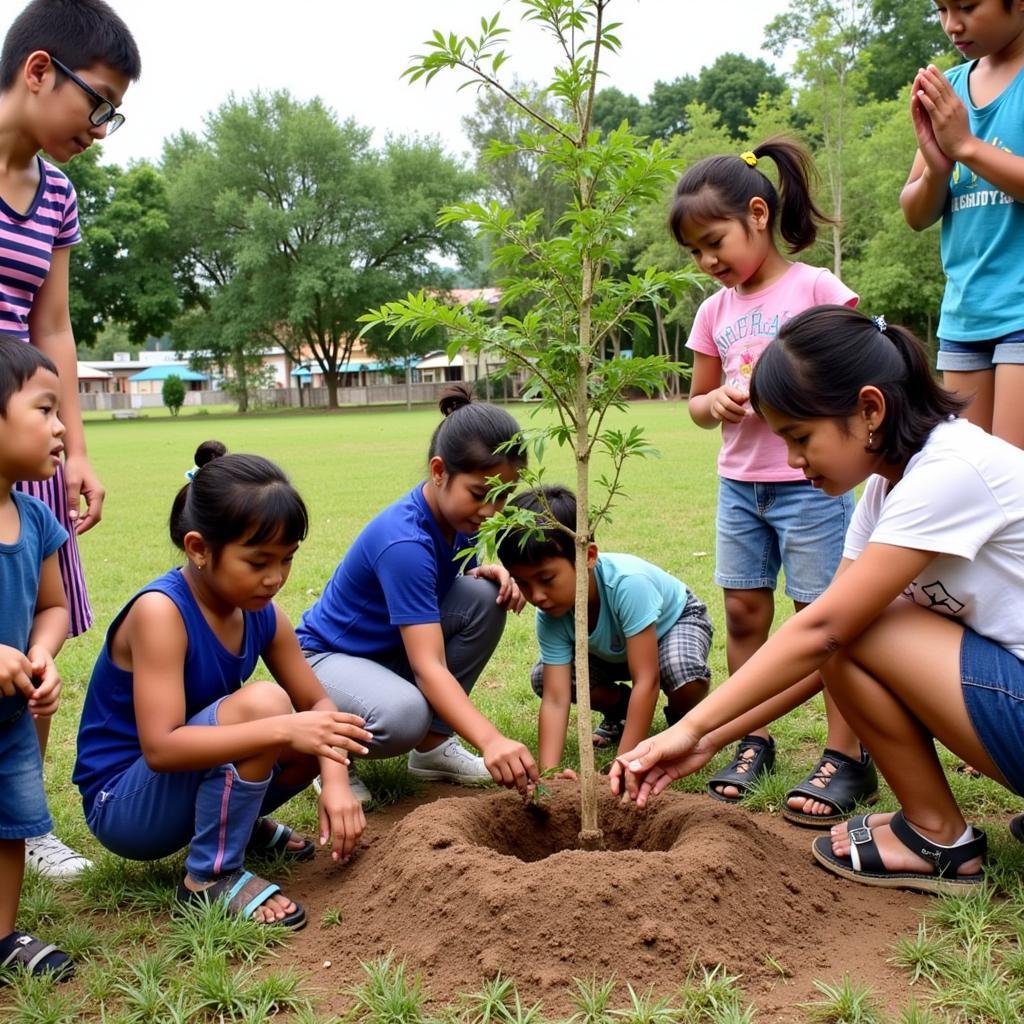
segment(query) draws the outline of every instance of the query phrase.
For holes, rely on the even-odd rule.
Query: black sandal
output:
[[[1024,843],[1024,813],[1014,817],[1009,824],[1009,829],[1014,838],[1019,842]]]
[[[619,696],[616,706],[604,712],[601,723],[593,731],[593,742],[595,747],[602,748],[617,746],[623,734],[631,692],[631,687],[618,683]]]
[[[315,845],[311,840],[300,836],[288,826],[269,817],[260,817],[256,822],[253,832],[246,849],[247,853],[264,856],[281,854],[287,859],[301,862],[308,860],[315,855]],[[292,848],[287,845],[293,839],[302,839],[303,843],[301,847]]]
[[[36,978],[48,977],[57,982],[68,981],[75,974],[75,965],[68,955],[56,947],[29,934],[15,931],[0,941],[0,985],[8,983],[4,975],[8,970],[20,968]]]
[[[936,894],[960,893],[982,883],[984,875],[983,870],[969,875],[957,875],[957,869],[966,862],[987,854],[987,836],[981,829],[973,828],[974,838],[961,845],[944,847],[921,835],[907,821],[900,810],[888,823],[897,839],[911,851],[935,863],[935,874],[928,874],[912,871],[893,871],[885,868],[868,823],[869,815],[859,815],[850,820],[848,833],[851,844],[851,856],[839,857],[832,852],[831,836],[820,836],[812,842],[812,852],[816,860],[829,871],[847,879],[876,887],[901,888]]]
[[[745,797],[760,778],[773,770],[775,761],[775,744],[772,738],[764,739],[760,737],[748,735],[739,741],[734,758],[726,767],[714,775],[707,783],[708,795],[717,800],[729,803],[737,803]],[[726,796],[714,790],[715,785],[731,785],[740,790],[740,795],[736,797]]]
[[[816,765],[805,779],[786,793],[782,808],[782,815],[786,820],[805,827],[826,828],[846,821],[858,805],[873,805],[878,799],[878,784],[876,768],[867,751],[863,751],[860,759],[856,760],[837,751],[826,749]],[[788,802],[792,796],[801,796],[830,805],[833,809],[833,814],[813,815],[789,807]],[[833,772],[827,771],[827,766],[832,766]]]

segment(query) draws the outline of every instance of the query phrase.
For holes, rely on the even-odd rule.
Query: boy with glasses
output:
[[[69,249],[80,240],[75,190],[64,173],[41,157],[41,151],[58,162],[66,162],[123,125],[125,117],[117,110],[130,83],[138,79],[142,66],[134,39],[120,18],[101,0],[33,0],[10,25],[0,53],[0,331],[29,343],[51,359],[59,371],[61,416],[66,426],[64,461],[52,479],[19,483],[19,489],[42,499],[70,535],[58,554],[70,617],[69,636],[79,635],[91,625],[92,617],[75,538],[99,522],[104,492],[87,458],[77,388],[76,352],[69,311]],[[49,833],[26,843],[26,859],[35,869],[51,877],[68,879],[90,864]],[[50,719],[37,719],[40,746],[45,751]]]

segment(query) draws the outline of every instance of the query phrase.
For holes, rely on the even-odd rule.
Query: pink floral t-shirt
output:
[[[721,360],[724,382],[746,392],[756,361],[788,320],[811,307],[824,304],[856,305],[859,297],[828,270],[795,262],[778,281],[757,293],[741,294],[732,288],[724,288],[704,301],[699,308],[686,347]],[[718,461],[719,475],[728,479],[750,482],[784,482],[804,479],[803,473],[788,466],[785,443],[751,410],[739,424],[722,423],[722,444]]]

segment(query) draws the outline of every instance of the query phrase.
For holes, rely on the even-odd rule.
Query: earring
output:
[[[197,570],[202,570],[205,566],[206,562],[205,559],[199,559],[196,564]]]
[[[869,428],[867,440],[867,446],[869,450],[874,450],[874,434],[873,430]]]

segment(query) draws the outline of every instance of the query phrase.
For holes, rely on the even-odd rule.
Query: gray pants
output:
[[[368,757],[387,758],[405,753],[419,745],[428,732],[451,735],[452,728],[436,715],[416,684],[403,649],[388,657],[377,660],[338,653],[306,653],[306,658],[329,696],[340,710],[362,716],[373,737]],[[441,604],[440,613],[447,667],[468,696],[495,649],[504,629],[507,609],[495,603],[499,587],[491,581],[464,576],[458,578]]]

